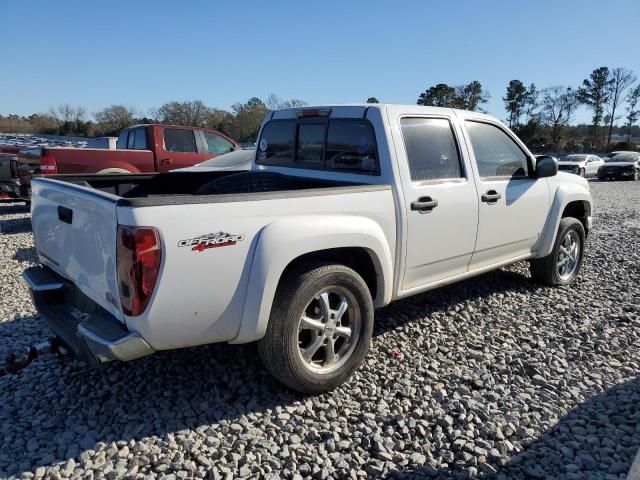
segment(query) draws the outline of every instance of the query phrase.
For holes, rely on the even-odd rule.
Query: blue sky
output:
[[[93,1],[1,0],[0,57],[3,66],[0,75],[0,114],[43,112],[61,103],[85,106],[90,113],[115,103],[131,105],[143,113],[169,100],[202,99],[207,105],[225,109],[237,102],[274,93],[282,97],[302,99],[310,103],[362,102],[372,95],[387,103],[415,103],[420,92],[436,83],[462,84],[478,79],[491,94],[488,112],[505,119],[503,97],[508,81],[515,78],[542,88],[553,84],[578,85],[596,66],[624,66],[640,73],[640,0],[578,1],[462,1],[454,2],[408,1],[220,1]],[[589,114],[583,110],[578,119],[586,121]]]

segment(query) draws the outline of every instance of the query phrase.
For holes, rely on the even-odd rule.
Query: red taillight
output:
[[[45,174],[57,174],[58,172],[57,163],[55,157],[51,155],[45,155],[40,158],[40,173]]]
[[[124,313],[130,316],[140,315],[145,309],[153,292],[159,272],[162,254],[158,229],[151,227],[140,227],[118,226],[117,260],[118,264],[118,280],[121,303]]]

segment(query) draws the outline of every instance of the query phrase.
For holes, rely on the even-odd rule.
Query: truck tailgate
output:
[[[34,179],[32,183],[32,222],[35,244],[41,262],[72,283],[86,295],[117,318],[123,320],[118,292],[116,258],[116,245],[117,227],[116,204],[117,197],[107,193],[51,179]]]
[[[18,177],[17,170],[17,155],[5,154],[0,154],[0,182],[15,182]]]

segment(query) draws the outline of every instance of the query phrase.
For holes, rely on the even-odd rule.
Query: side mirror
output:
[[[539,178],[551,177],[556,175],[558,171],[558,166],[555,160],[550,156],[543,156],[537,158],[536,165],[536,177]]]

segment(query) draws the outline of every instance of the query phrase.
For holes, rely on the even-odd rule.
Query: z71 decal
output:
[[[235,235],[220,231],[221,232],[206,234],[195,238],[182,240],[178,242],[178,247],[192,247],[191,250],[200,252],[206,249],[232,246],[245,239],[243,234]]]

